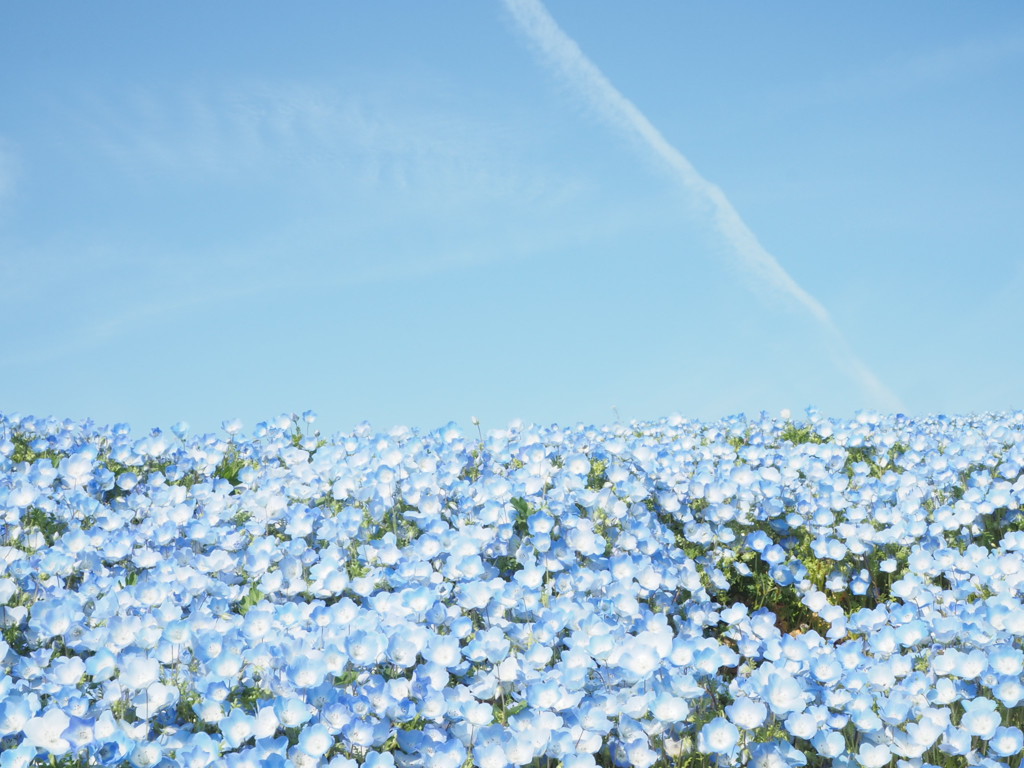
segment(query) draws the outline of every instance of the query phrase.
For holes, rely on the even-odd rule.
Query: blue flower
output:
[[[38,754],[36,747],[29,743],[25,742],[17,746],[4,749],[0,755],[0,768],[28,768],[33,762]]]
[[[698,736],[697,747],[703,754],[711,754],[732,756],[735,752],[739,737],[739,732],[735,725],[722,717],[717,717],[702,726]]]
[[[375,751],[370,751],[365,756],[362,764],[363,768],[395,768],[395,763],[393,755],[389,752],[383,753],[379,753]]]
[[[38,697],[33,695],[34,702],[25,694],[8,692],[0,703],[0,736],[6,736],[20,732],[26,723],[36,714],[38,706]]]
[[[59,707],[51,707],[41,715],[33,717],[24,723],[22,730],[25,736],[25,743],[44,750],[49,754],[59,756],[68,752],[72,744],[63,736],[71,723],[70,718]]]
[[[764,703],[745,697],[739,697],[731,704],[725,707],[725,711],[730,720],[738,726],[751,731],[760,727],[764,722],[767,716],[767,708]]]
[[[159,763],[163,757],[163,751],[159,744],[152,742],[147,743],[139,743],[133,748],[129,754],[129,761],[134,768],[151,768]]]
[[[29,626],[41,641],[64,635],[70,628],[72,623],[75,619],[75,611],[70,601],[53,599],[40,601],[31,606]]]
[[[880,768],[889,764],[892,758],[892,754],[889,748],[884,744],[874,744],[866,742],[861,745],[856,757],[859,764],[865,768]]]
[[[973,699],[964,701],[963,706],[964,710],[961,720],[961,727],[972,735],[987,740],[992,738],[1000,725],[1001,721],[996,702],[988,698],[979,696]]]
[[[828,759],[833,759],[838,757],[846,751],[846,740],[841,732],[821,730],[811,738],[811,742],[814,747],[821,756]]]
[[[802,712],[806,704],[808,696],[804,691],[797,679],[789,675],[773,672],[769,677],[765,686],[763,696],[774,714],[779,715],[785,715],[791,712]]]
[[[807,761],[806,755],[789,743],[778,741],[749,744],[751,758],[747,765],[751,768],[788,768],[806,765]]]
[[[1009,757],[1016,754],[1020,754],[1024,745],[1024,733],[1021,729],[1014,726],[1008,727],[999,726],[988,742],[989,750],[995,754],[1002,757]]]
[[[273,710],[281,725],[286,728],[293,728],[303,725],[312,717],[313,713],[305,701],[296,697],[281,697],[274,700]]]
[[[232,748],[236,749],[253,735],[256,718],[233,706],[227,717],[220,720],[217,725],[223,737],[224,742]]]
[[[321,757],[334,745],[334,738],[324,725],[319,722],[304,728],[299,735],[298,749],[305,754],[317,758]]]

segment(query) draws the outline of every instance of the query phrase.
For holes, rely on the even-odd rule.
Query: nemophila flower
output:
[[[28,768],[35,759],[38,753],[36,747],[26,742],[14,747],[4,749],[0,755],[0,768]]]
[[[731,704],[726,706],[725,711],[731,721],[745,730],[755,730],[763,724],[767,716],[767,707],[762,703],[747,697],[739,697]]]
[[[664,658],[668,656],[671,650],[671,640],[667,639],[667,646],[661,638],[649,633],[642,633],[638,636],[629,637],[621,644],[615,647],[608,656],[608,664],[618,667],[634,681],[642,679],[648,675],[661,664]]]
[[[639,768],[649,768],[657,761],[660,756],[650,745],[646,736],[628,741],[624,746],[624,753],[629,765]]]
[[[222,422],[221,427],[227,434],[232,436],[237,434],[243,429],[243,422],[239,419],[235,418],[235,419],[226,420]]]
[[[812,747],[824,758],[831,759],[839,757],[846,749],[846,740],[842,733],[834,731],[819,730],[811,739]]]
[[[844,666],[834,655],[826,652],[812,658],[810,662],[810,672],[818,681],[825,685],[831,686],[838,682],[842,677],[844,673]]]
[[[865,742],[861,745],[859,750],[856,755],[857,762],[864,768],[879,768],[889,764],[892,758],[892,754],[889,748],[884,744],[873,744]]]
[[[971,734],[986,740],[992,738],[1001,723],[1000,715],[998,711],[996,701],[980,696],[973,699],[963,701],[964,710],[961,720],[961,727]]]
[[[751,768],[788,768],[806,765],[807,761],[806,755],[788,743],[780,741],[761,742],[749,744],[750,759],[747,764]]]
[[[228,716],[220,720],[217,724],[225,743],[232,748],[236,749],[253,735],[256,718],[233,706]]]
[[[908,718],[911,709],[915,703],[909,696],[899,691],[894,691],[884,701],[878,709],[879,718],[887,725],[896,726],[905,722]]]
[[[947,728],[940,743],[939,748],[942,752],[952,755],[963,756],[968,755],[972,750],[972,734],[964,728],[949,725]]]
[[[597,768],[597,763],[593,754],[589,753],[568,754],[562,757],[562,768]]]
[[[139,743],[131,750],[128,756],[129,761],[134,768],[151,768],[159,764],[163,756],[163,751],[159,744],[151,742],[146,743]]]
[[[497,626],[478,632],[474,638],[466,647],[464,651],[467,658],[474,661],[481,661],[485,659],[492,663],[497,663],[506,657],[510,649],[510,642],[507,636]]]
[[[157,680],[159,675],[159,663],[154,659],[138,654],[128,654],[119,662],[118,679],[121,684],[130,689],[139,690],[146,688]]]
[[[78,657],[62,657],[55,660],[48,668],[47,679],[59,686],[66,687],[76,685],[82,678],[86,671],[86,666],[84,661]]]
[[[148,719],[158,715],[161,710],[177,703],[179,696],[178,690],[173,686],[157,682],[151,684],[133,696],[131,701],[138,715],[144,719]]]
[[[966,680],[973,680],[979,677],[985,670],[988,663],[988,659],[985,652],[979,649],[975,649],[965,654],[958,654],[953,659],[953,664],[950,673]]]
[[[714,754],[731,755],[736,748],[739,737],[739,732],[735,725],[724,718],[718,717],[703,725],[698,735],[697,747],[703,754]]]
[[[35,591],[45,602],[69,599],[53,587],[74,583],[88,612],[61,636],[101,688],[83,697],[77,661],[45,652],[9,659],[18,684],[55,697],[66,715],[88,722],[90,709],[128,700],[137,718],[151,717],[165,732],[162,743],[181,763],[187,743],[164,674],[200,697],[195,717],[230,729],[231,691],[252,684],[274,691],[255,717],[249,750],[221,741],[228,765],[314,765],[321,760],[289,746],[274,706],[290,696],[304,704],[300,727],[313,719],[352,748],[384,743],[396,725],[423,717],[423,765],[460,767],[472,737],[482,746],[500,745],[510,763],[542,755],[566,760],[612,745],[617,759],[645,763],[649,738],[683,744],[671,723],[706,694],[695,678],[725,693],[721,666],[740,662],[719,640],[720,625],[746,661],[729,693],[771,714],[798,738],[821,726],[811,741],[824,760],[855,766],[838,731],[849,724],[913,761],[947,732],[940,747],[982,765],[965,727],[950,729],[938,712],[980,693],[1011,708],[1022,700],[1018,658],[1004,639],[1024,633],[1024,613],[1010,596],[1021,568],[1016,559],[971,545],[979,517],[1012,505],[1012,472],[1000,498],[983,472],[972,471],[960,499],[923,520],[922,503],[929,492],[952,496],[970,466],[985,463],[986,450],[1008,462],[1006,444],[1024,425],[1024,417],[989,436],[969,421],[938,420],[918,434],[911,419],[813,423],[824,444],[787,444],[770,418],[706,426],[678,419],[616,431],[591,428],[514,429],[488,439],[480,456],[469,456],[472,442],[448,429],[417,439],[408,429],[377,436],[367,425],[326,445],[291,445],[294,416],[259,424],[251,442],[232,435],[230,449],[249,462],[232,483],[213,474],[230,444],[210,435],[160,447],[159,433],[134,441],[123,427],[106,431],[102,452],[137,471],[111,473],[94,460],[91,481],[73,488],[46,459],[29,465],[23,481],[39,492],[31,504],[55,519],[72,507],[96,522],[87,532],[74,526],[38,557],[0,550],[0,599]],[[734,589],[721,566],[715,528],[734,520],[771,527],[740,547],[781,558],[769,573],[829,625],[827,637],[782,635],[775,614],[717,602],[700,581]],[[890,603],[850,617],[814,588],[791,546],[807,531],[819,559],[839,554],[845,545],[856,558],[889,546],[912,546],[911,569],[890,590],[909,610]],[[526,709],[477,727],[465,720],[461,708],[474,701],[492,710],[498,696],[553,680],[552,690],[534,687],[535,703],[549,696],[551,709]],[[874,478],[866,461],[851,484],[845,474],[849,446],[878,446],[879,456],[898,442],[913,446],[896,460],[903,471]],[[104,761],[123,762],[135,739],[145,744],[150,723],[115,728],[98,716],[94,731]],[[40,449],[88,455],[88,439],[51,420],[27,420]],[[676,516],[709,555],[699,567],[679,550],[658,515]],[[750,764],[798,766],[805,757],[782,742],[752,746]],[[150,658],[162,667],[159,680],[133,690],[134,671],[118,670],[117,656]],[[411,509],[395,520],[421,529],[407,547],[387,529],[399,486]],[[44,640],[25,606],[6,606],[6,625],[26,627],[30,644]],[[667,650],[642,632],[652,630],[650,610],[675,617]],[[511,499],[519,496],[536,512],[535,531],[515,529]],[[267,596],[241,618],[238,609],[252,579]],[[606,461],[607,486],[597,491],[584,487],[596,460]],[[588,470],[580,475],[553,467],[552,457],[584,457]],[[325,685],[306,686],[309,660],[322,665]],[[826,587],[848,592],[841,561]],[[9,721],[40,716],[36,700],[22,713],[12,706]],[[329,491],[339,505],[312,508],[307,501]],[[30,529],[19,541],[45,547],[42,530]],[[176,463],[160,473],[142,469],[156,457]],[[315,545],[308,535],[339,543],[333,555]],[[209,765],[214,754],[199,748],[190,764]],[[600,552],[595,549],[598,509],[606,532]],[[37,571],[54,572],[62,581],[39,585]],[[959,537],[957,547],[931,545],[947,533]],[[479,622],[510,643],[502,652]],[[967,603],[981,585],[997,594]],[[306,591],[332,605],[290,598]],[[384,683],[379,666],[405,674]],[[943,592],[934,584],[941,572],[954,587]],[[0,702],[15,696],[0,677]],[[113,505],[92,497],[117,489]],[[199,476],[189,486],[173,484],[192,471]],[[702,510],[685,502],[695,497],[712,502]],[[778,683],[774,675],[796,680],[794,691]],[[726,709],[730,721],[744,731],[743,718]],[[655,498],[657,513],[633,501]],[[349,567],[370,570],[349,583]],[[937,657],[928,645],[959,649]],[[1001,550],[1018,554],[1010,535]],[[1024,446],[1011,459],[1024,467]],[[4,598],[5,577],[17,587]],[[831,510],[845,510],[842,528]],[[743,435],[740,449],[724,440]],[[870,580],[894,566],[886,561]]]
[[[364,749],[382,744],[388,737],[390,730],[389,724],[373,719],[358,718],[353,720],[343,728],[343,735],[348,742],[357,747]]]
[[[288,680],[295,688],[300,689],[314,688],[322,684],[327,674],[326,664],[322,654],[314,651],[289,664],[285,669]]]
[[[738,624],[748,616],[749,610],[745,604],[741,603],[734,603],[730,606],[720,611],[720,620],[730,625],[734,625]]]
[[[494,718],[493,710],[490,704],[473,700],[469,700],[460,704],[459,708],[459,712],[462,718],[469,724],[478,728],[488,725],[493,722]]]
[[[785,715],[791,712],[802,712],[806,704],[808,696],[802,688],[798,680],[782,673],[774,672],[769,677],[764,688],[763,697],[775,715]]]
[[[862,569],[854,574],[850,581],[849,586],[850,591],[855,595],[865,595],[870,587],[871,583],[870,575],[866,569]]]
[[[1015,707],[1022,700],[1024,700],[1024,683],[1020,678],[1015,677],[1011,678],[998,678],[992,689],[992,693],[1005,707]]]
[[[787,732],[796,738],[811,739],[819,730],[820,725],[816,717],[808,713],[791,714],[785,719],[784,726]]]
[[[68,752],[71,747],[70,742],[64,738],[64,733],[70,725],[70,718],[59,707],[51,707],[41,715],[33,717],[26,721],[22,727],[25,738],[25,742],[43,750],[50,754],[59,756]]]
[[[6,503],[11,507],[26,508],[32,506],[35,502],[39,495],[39,491],[35,485],[22,479],[17,481],[12,488],[8,491]]]
[[[365,756],[362,764],[363,768],[395,768],[395,760],[393,755],[389,752],[380,753],[375,751],[370,751]]]
[[[358,629],[351,632],[345,640],[345,650],[354,666],[364,667],[373,665],[381,659],[387,646],[387,637],[379,631]]]
[[[263,765],[265,760],[268,765],[283,766],[285,762],[277,752],[267,755],[261,755],[257,749],[251,748],[235,752],[231,752],[224,756],[223,764],[229,768],[259,768]],[[292,763],[298,768],[313,768],[316,764],[316,760],[302,754],[302,759],[292,758]],[[292,749],[297,753],[297,748]]]
[[[178,750],[176,757],[183,768],[205,768],[210,765],[220,756],[222,742],[216,741],[207,733],[201,731],[191,734],[187,743]]]
[[[480,768],[507,768],[512,764],[509,759],[505,745],[500,743],[492,743],[477,745],[473,750],[473,763]]]
[[[936,680],[931,688],[926,695],[929,702],[933,704],[943,705],[947,705],[957,700],[959,694],[956,686],[954,682],[948,678],[943,677]]]
[[[294,696],[275,698],[273,705],[273,710],[280,724],[286,728],[293,728],[303,725],[311,718],[313,714],[308,704],[303,700]]]
[[[75,616],[75,610],[70,602],[61,600],[42,600],[31,606],[29,622],[29,628],[43,641],[50,638],[64,635],[70,628]]]
[[[334,745],[334,738],[324,725],[319,722],[303,728],[299,736],[298,747],[304,754],[318,758],[323,756]]]
[[[1014,726],[1010,727],[1004,727],[1000,726],[996,730],[992,737],[988,741],[988,747],[990,751],[999,756],[1004,757],[1010,757],[1014,755],[1019,755],[1024,747],[1024,734],[1021,729]]]
[[[39,697],[35,694],[25,694],[8,692],[0,703],[0,736],[5,736],[19,732],[28,721],[39,711]]]
[[[990,648],[988,652],[988,668],[997,675],[1007,677],[1019,676],[1024,668],[1024,651],[1009,645],[1002,644]]]
[[[690,705],[684,698],[672,695],[666,692],[661,692],[652,703],[650,709],[655,718],[664,723],[677,723],[686,719],[690,712]]]
[[[206,666],[211,674],[221,678],[228,679],[236,677],[242,669],[244,661],[241,655],[233,650],[225,648],[213,658],[209,659]]]

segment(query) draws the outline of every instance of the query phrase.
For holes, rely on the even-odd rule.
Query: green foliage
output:
[[[522,563],[515,557],[511,555],[505,555],[494,558],[493,562],[501,577],[507,580],[511,579],[515,573],[523,569]]]
[[[134,713],[134,709],[131,705],[126,692],[117,701],[113,702],[110,709],[114,717],[119,720],[125,720],[131,722],[135,720]],[[197,695],[196,700],[199,700]]]
[[[460,479],[467,480],[470,482],[476,482],[481,476],[481,465],[482,448],[480,449],[474,449],[470,454],[472,461],[466,464],[460,474]]]
[[[23,515],[21,519],[23,527],[27,530],[35,528],[42,533],[48,546],[52,546],[59,537],[69,529],[67,523],[37,507],[30,507]]]
[[[855,475],[854,465],[860,463],[864,463],[868,465],[869,469],[869,476],[876,478],[881,478],[885,471],[882,466],[878,464],[875,451],[869,446],[852,446],[847,448],[847,457],[844,464],[844,471],[850,479]]]
[[[902,442],[897,441],[887,452],[887,457],[890,464],[895,465],[901,456],[910,450],[910,446]]]
[[[260,703],[273,698],[273,693],[269,690],[256,685],[243,686],[241,685],[235,688],[229,693],[228,698],[229,703],[240,708],[249,713],[254,712]]]
[[[252,583],[247,593],[238,604],[237,609],[238,613],[244,616],[249,610],[263,599],[264,595],[259,589],[257,583]]]
[[[685,552],[691,559],[696,560],[705,556],[706,552],[703,547],[688,540],[685,533],[685,528],[683,522],[672,514],[660,509],[656,509],[656,514],[658,521],[662,523],[674,537],[674,545]]]
[[[14,445],[14,449],[10,456],[11,461],[16,464],[23,462],[32,463],[40,459],[46,459],[50,461],[53,467],[57,467],[61,459],[66,458],[68,454],[48,448],[40,452],[35,451],[30,444],[38,437],[15,430],[11,435],[10,439]]]
[[[598,508],[593,511],[591,516],[594,523],[594,532],[606,540],[604,556],[609,557],[614,552],[613,539],[616,534],[616,529],[613,525],[612,521],[605,510],[601,508]],[[583,513],[583,508],[577,505]]]
[[[587,488],[593,490],[598,490],[602,489],[608,480],[607,475],[607,461],[603,460],[594,460],[591,464],[586,483]]]
[[[507,727],[509,718],[527,709],[528,703],[525,699],[517,702],[509,702],[503,694],[497,700],[492,702],[492,708],[494,721]]]
[[[291,446],[308,450],[311,455],[319,449],[327,444],[327,440],[319,436],[319,432],[314,433],[314,437],[316,438],[315,447],[308,449],[302,444],[307,441],[307,435],[305,435],[300,427],[296,424],[290,436]]]
[[[415,512],[419,511],[417,507],[408,503],[403,499],[399,499],[385,515],[385,525],[379,526],[376,532],[371,535],[371,540],[379,539],[389,531],[394,534],[397,546],[402,547],[407,546],[418,538],[422,534],[422,530],[414,520],[406,517],[406,513],[411,511]]]
[[[216,725],[201,721],[197,715],[195,709],[201,702],[201,697],[189,682],[187,676],[176,675],[173,679],[169,680],[167,684],[174,685],[178,690],[179,696],[176,708],[177,719],[181,722],[191,724],[194,730],[209,733],[217,733],[218,729]]]
[[[213,471],[213,476],[227,480],[232,486],[236,486],[240,485],[239,474],[244,467],[249,466],[255,466],[250,462],[245,460],[241,455],[237,447],[233,444],[228,446],[221,460]]]
[[[340,676],[335,676],[334,681],[335,687],[340,688],[345,688],[357,682],[361,673],[355,668],[346,669]]]
[[[730,586],[721,601],[724,605],[743,604],[752,612],[766,608],[776,616],[776,624],[782,633],[801,632],[813,629],[824,636],[830,626],[802,602],[800,590],[794,585],[780,586],[771,576],[768,569],[755,552],[746,549],[737,561],[729,561],[724,564],[724,571]],[[742,575],[736,568],[736,562],[743,562],[752,572],[748,575]]]
[[[354,579],[364,577],[370,573],[371,568],[359,558],[357,554],[352,554],[347,563],[347,571],[350,579]]]
[[[0,630],[0,635],[14,653],[23,657],[28,655],[31,649],[24,631],[23,622],[16,623],[10,622]],[[0,610],[6,610],[1,607]]]
[[[512,499],[510,503],[516,512],[513,522],[513,533],[521,538],[525,538],[529,532],[527,520],[532,513],[529,503],[523,498],[517,497]]]
[[[780,441],[785,442],[789,442],[794,445],[809,444],[822,444],[828,441],[819,434],[809,425],[797,425],[790,421],[781,432],[779,436]]]

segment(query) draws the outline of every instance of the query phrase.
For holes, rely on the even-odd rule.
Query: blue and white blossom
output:
[[[734,417],[709,424],[680,419],[599,427],[525,426],[467,436],[454,424],[426,433],[400,427],[380,434],[366,424],[328,439],[311,430],[315,414],[284,415],[256,426],[248,438],[238,420],[225,420],[221,435],[192,435],[184,423],[134,438],[127,427],[0,415],[0,765],[246,766],[655,766],[1017,766],[1024,741],[1024,413],[914,419],[865,413],[850,421],[828,420],[811,409],[804,420]]]

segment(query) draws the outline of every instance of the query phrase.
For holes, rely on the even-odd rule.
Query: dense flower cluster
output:
[[[864,414],[851,421],[829,420],[810,410],[804,420],[735,417],[710,424],[674,419],[601,427],[522,426],[472,436],[451,425],[425,434],[401,427],[381,435],[366,425],[328,440],[311,431],[315,415],[281,416],[243,437],[238,422],[225,422],[223,435],[189,436],[185,425],[134,437],[127,427],[0,415],[0,768],[30,765],[433,767],[587,766],[1018,766],[1024,740],[1024,519],[1024,413],[925,419]]]

